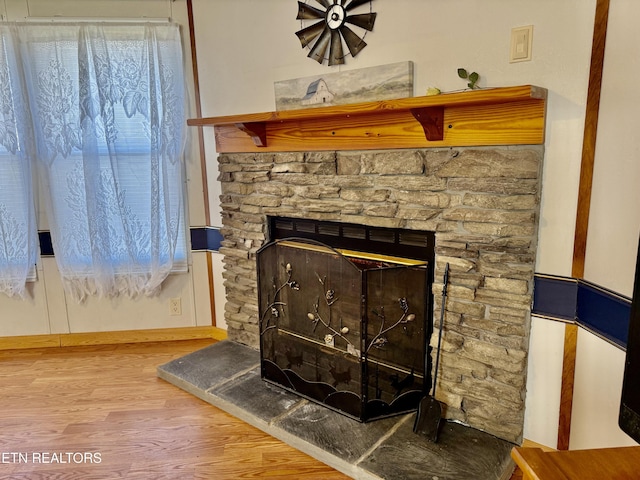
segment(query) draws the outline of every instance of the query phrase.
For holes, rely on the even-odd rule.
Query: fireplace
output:
[[[264,379],[361,421],[368,421],[415,410],[422,396],[428,393],[431,382],[431,364],[427,346],[432,330],[431,284],[433,275],[434,233],[292,218],[270,218],[272,239],[257,252],[261,374]]]
[[[508,147],[411,149],[364,152],[305,152],[223,154],[218,157],[222,190],[224,275],[227,299],[224,310],[230,339],[259,349],[261,308],[258,303],[256,252],[270,241],[270,218],[281,217],[360,225],[376,229],[401,229],[412,232],[434,232],[435,259],[433,263],[432,308],[438,313],[445,264],[450,263],[450,279],[436,398],[446,404],[445,416],[513,442],[521,441],[524,422],[524,406],[530,311],[532,297],[543,146]],[[310,283],[320,286],[319,281],[311,276]],[[334,243],[333,248],[348,248]],[[325,374],[323,381],[333,382]],[[432,337],[429,345],[436,347]]]
[[[546,90],[530,86],[521,86],[322,109],[242,115],[194,120],[190,125],[214,125],[217,147],[224,241],[219,251],[223,256],[226,294],[225,313],[229,339],[259,349],[261,334],[256,254],[271,239],[270,218],[281,217],[416,232],[434,232],[435,258],[426,268],[433,268],[432,301],[427,307],[439,312],[445,264],[450,264],[449,285],[437,382],[437,398],[445,404],[444,416],[514,443],[522,441],[531,304],[538,228],[544,141]],[[346,390],[346,384],[319,370],[321,381]],[[306,304],[301,314],[309,322],[305,328],[312,328],[316,312]],[[354,371],[349,374],[370,384],[369,367],[366,376]],[[412,370],[404,368],[397,371],[397,382],[402,381]],[[323,244],[338,251],[347,247],[320,240]],[[425,334],[432,350],[436,343],[426,327]],[[308,282],[323,287],[312,271]],[[300,354],[289,347],[293,361]],[[422,380],[423,391],[428,383],[428,373]],[[283,259],[275,269],[292,263]],[[336,363],[334,372],[342,372]]]

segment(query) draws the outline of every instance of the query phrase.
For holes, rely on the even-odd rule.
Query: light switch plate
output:
[[[531,60],[533,25],[518,27],[511,29],[510,61],[510,63],[529,61]]]

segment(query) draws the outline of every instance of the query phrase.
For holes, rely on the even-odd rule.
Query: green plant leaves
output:
[[[469,73],[466,69],[462,68],[458,68],[457,73],[460,78],[468,80],[467,86],[471,89],[478,88],[477,83],[480,77],[480,75],[476,72]]]

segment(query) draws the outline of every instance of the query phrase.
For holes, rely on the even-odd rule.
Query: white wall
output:
[[[530,349],[528,360],[526,410],[524,432],[524,437],[537,443],[555,448],[557,444],[559,415],[560,411],[560,388],[562,380],[562,363],[564,344],[564,324],[533,317],[531,327]]]
[[[28,286],[29,294],[25,300],[15,300],[0,294],[0,337],[9,336],[167,328],[211,325],[212,319],[206,252],[197,252],[190,255],[188,273],[171,275],[164,284],[161,292],[157,297],[136,299],[120,298],[109,300],[98,300],[92,298],[80,305],[67,298],[63,290],[54,258],[40,258],[37,266],[38,280]],[[189,43],[186,0],[151,0],[137,1],[109,0],[67,0],[54,2],[47,0],[5,0],[0,3],[0,14],[3,20],[20,21],[27,17],[45,17],[54,16],[91,18],[130,17],[170,18],[184,26],[183,30],[187,75],[191,78],[191,58]],[[191,142],[188,146],[186,164],[188,195],[189,226],[206,226],[199,153]],[[181,298],[182,315],[172,317],[169,313],[169,302],[170,298]],[[40,229],[49,229],[42,207],[38,215]]]
[[[633,0],[611,0],[605,55],[594,171],[594,178],[585,264],[585,278],[593,282],[627,296],[632,296],[640,221],[640,140],[638,134],[638,107],[640,103],[640,90],[635,83],[640,74],[640,44],[635,40],[637,33],[635,19],[640,18],[640,2]]]
[[[635,0],[611,0],[606,44],[591,205],[585,264],[585,279],[626,296],[632,296],[640,223],[640,139],[638,133],[637,111],[640,104],[640,92],[634,82],[640,75],[640,46],[637,41],[636,19],[640,18],[640,3]],[[613,445],[636,445],[633,441],[616,426],[623,378],[624,352],[618,348],[582,330],[579,332],[570,448],[595,448]]]
[[[602,448],[612,446],[638,445],[617,426],[625,358],[625,353],[585,330],[580,330],[578,334],[578,342],[576,354],[576,364],[570,445],[570,449]]]
[[[423,95],[428,86],[437,86],[443,91],[462,90],[466,84],[455,74],[459,66],[481,73],[481,87],[532,84],[547,88],[549,92],[539,247],[536,271],[570,277],[585,107],[596,0],[447,0],[411,0],[373,1],[373,8],[378,14],[374,30],[366,38],[368,45],[356,58],[348,58],[345,66],[329,67],[309,60],[294,33],[302,27],[296,19],[297,1],[290,0],[193,0],[203,116],[213,116],[275,110],[273,82],[318,74],[412,60],[415,68],[415,95]],[[525,438],[555,446],[562,360],[563,326],[540,319],[533,320]],[[508,60],[511,27],[534,25],[532,62],[510,64]],[[216,157],[212,131],[209,131],[206,149],[211,211],[219,212]],[[212,224],[219,225],[219,216],[216,212]],[[548,420],[555,414],[556,421]]]

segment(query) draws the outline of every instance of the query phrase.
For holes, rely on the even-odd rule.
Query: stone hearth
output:
[[[267,217],[272,216],[309,218],[374,226],[433,231],[436,235],[436,260],[433,292],[435,301],[434,312],[439,313],[444,265],[450,263],[450,278],[443,336],[443,348],[438,379],[437,398],[446,404],[446,417],[515,443],[522,440],[529,331],[537,232],[543,146],[524,146],[414,149],[379,151],[220,154],[219,161],[224,240],[220,251],[224,256],[227,301],[225,311],[229,339],[257,349],[259,344],[257,284],[255,252],[268,241]]]
[[[259,354],[255,349],[230,341],[222,341],[172,361],[158,368],[159,377],[352,477],[361,480],[508,480],[516,467],[509,456],[514,445],[483,432],[455,423],[444,423],[437,444],[411,431],[415,415],[408,414],[363,424],[260,380]]]

